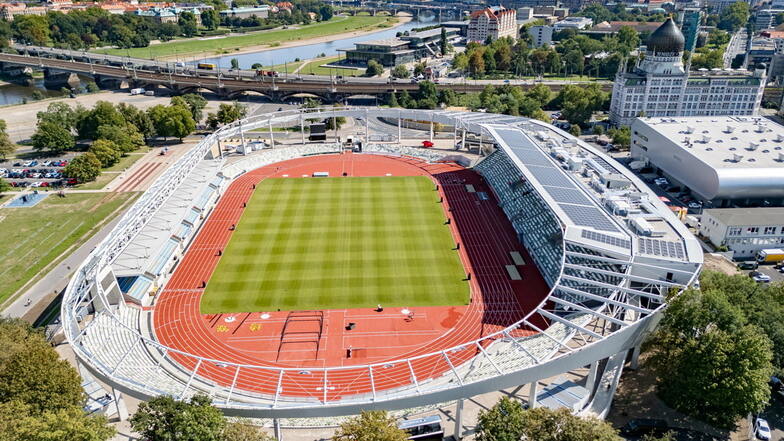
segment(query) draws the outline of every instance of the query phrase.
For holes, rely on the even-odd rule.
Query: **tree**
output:
[[[503,396],[493,407],[486,411],[480,411],[477,422],[476,435],[476,441],[519,441],[524,433],[524,409],[519,401],[510,399],[509,397]]]
[[[46,110],[37,113],[37,118],[39,123],[44,122],[52,122],[57,124],[68,130],[70,130],[74,128],[76,121],[76,114],[72,108],[65,102],[54,102],[48,105]]]
[[[600,124],[594,124],[592,128],[592,133],[595,135],[599,136],[604,134],[604,126]]]
[[[569,129],[569,133],[574,136],[578,138],[581,134],[581,130],[579,125],[572,125]]]
[[[236,58],[231,58],[230,62],[231,66],[231,70],[238,70],[240,69],[239,60]]]
[[[415,63],[413,72],[415,76],[417,76],[424,75],[426,71],[426,65],[423,61],[423,63]]]
[[[472,76],[482,76],[485,72],[485,63],[483,53],[480,51],[475,51],[469,56],[468,63],[469,70]]]
[[[202,11],[200,15],[202,24],[204,26],[209,30],[213,30],[217,29],[220,23],[220,19],[219,12],[214,9],[209,9]]]
[[[15,17],[11,25],[15,40],[20,43],[33,45],[44,46],[50,45],[50,39],[51,33],[48,21],[45,16],[33,15],[20,15]]]
[[[399,64],[401,65],[397,65],[392,69],[391,73],[392,77],[397,78],[408,78],[410,77],[410,73],[408,69],[405,65]]]
[[[709,290],[716,290],[724,293],[731,304],[740,306],[749,322],[761,328],[773,343],[773,365],[779,375],[784,374],[784,284],[778,283],[771,284],[763,289],[750,278],[743,275],[730,276],[722,273],[711,271],[704,271],[701,276],[700,281],[702,289]]]
[[[715,50],[708,50],[704,52],[697,52],[692,58],[692,68],[697,69],[705,68],[706,69],[721,68],[723,65],[723,49],[717,49]]]
[[[112,103],[105,101],[98,101],[95,105],[92,110],[85,111],[83,115],[76,117],[76,129],[79,135],[80,139],[98,139],[98,128],[103,125],[116,126],[125,126],[125,120],[120,112],[116,109]]]
[[[399,100],[401,106],[405,108],[412,108],[416,106],[416,102],[412,98],[407,90],[403,90],[401,93]]]
[[[543,84],[539,83],[534,86],[527,91],[526,95],[534,100],[539,103],[542,108],[548,105],[552,99],[552,90],[547,86]]]
[[[563,115],[570,124],[586,124],[590,119],[593,112],[601,108],[606,100],[606,93],[601,90],[598,85],[594,84],[586,85],[566,85],[559,93],[557,101],[561,103]]]
[[[15,401],[0,403],[0,425],[4,441],[44,441],[67,440],[94,441],[104,441],[114,436],[116,430],[108,425],[105,416],[89,416],[78,406],[72,406],[65,409],[48,410],[38,414],[31,412],[31,407]]]
[[[51,410],[69,409],[75,405],[80,405],[84,399],[80,376],[67,361],[59,359],[58,355],[40,333],[33,330],[29,326],[14,320],[0,319],[0,340],[4,343],[4,354],[0,361],[0,403],[15,402],[28,407],[31,413],[38,414]],[[6,344],[5,341],[11,337],[21,337],[22,341]]]
[[[196,34],[197,30],[197,24],[195,15],[192,12],[186,11],[180,13],[178,19],[178,23],[180,30],[184,36],[188,37],[192,37]]]
[[[575,415],[565,408],[554,410],[542,407],[524,410],[519,402],[503,396],[493,407],[486,411],[480,411],[477,426],[476,441],[514,441],[525,440],[548,441],[621,441],[615,429],[607,422],[594,418],[583,418]]]
[[[326,118],[325,122],[324,120],[326,130],[334,130],[336,125],[338,130],[346,123],[346,118],[341,116],[341,117]]]
[[[35,330],[27,323],[18,319],[0,318],[0,347],[4,348],[0,355],[0,432],[4,441],[56,441],[63,440],[104,441],[113,436],[115,431],[108,426],[105,418],[86,415],[82,407],[84,399],[79,375],[69,363],[60,359],[41,332]]]
[[[334,13],[333,9],[331,5],[325,3],[320,5],[318,12],[320,16],[322,21],[326,21],[332,19],[334,14]]]
[[[151,441],[221,441],[223,432],[226,424],[222,414],[218,409],[212,406],[209,397],[202,395],[196,395],[188,401],[180,401],[168,396],[159,396],[147,402],[141,403],[137,412],[130,420],[132,429],[141,434],[144,439]]]
[[[4,193],[11,190],[12,188],[12,186],[4,179],[0,178],[0,193]]]
[[[367,66],[365,73],[365,76],[370,77],[374,77],[383,74],[384,70],[383,66],[379,62],[372,59],[368,61]]]
[[[629,148],[631,143],[631,132],[629,126],[620,126],[622,127],[614,128],[608,130],[608,134],[611,138],[614,146],[620,150],[624,150]]]
[[[723,9],[719,16],[718,28],[730,32],[735,32],[747,24],[750,14],[750,8],[748,3],[742,2],[736,2]]]
[[[73,135],[64,127],[53,122],[43,122],[38,124],[36,131],[31,137],[33,148],[38,151],[45,151],[54,154],[58,154],[71,149],[75,146],[75,141]]]
[[[230,105],[228,104],[220,104],[217,113],[217,117],[219,122],[225,124],[233,122],[238,120],[242,118],[246,115],[247,109],[241,103],[235,102]]]
[[[122,115],[127,125],[133,125],[142,136],[145,142],[150,137],[154,135],[155,130],[151,120],[146,112],[142,111],[134,106],[124,103],[120,103],[117,107],[118,112]]]
[[[207,100],[201,95],[194,93],[190,93],[181,96],[172,98],[171,104],[179,104],[187,106],[191,112],[193,119],[198,122],[202,119],[203,111],[207,104]]]
[[[396,93],[392,92],[388,94],[388,105],[391,107],[400,107],[400,105],[397,98]]]
[[[438,92],[434,83],[430,81],[422,81],[418,83],[417,100],[429,100],[433,102],[438,102]]]
[[[13,153],[16,149],[16,144],[11,141],[9,136],[7,132],[7,125],[5,120],[0,119],[0,156],[2,156],[3,160],[6,160],[7,156]]]
[[[93,153],[87,152],[72,159],[63,171],[63,174],[68,177],[77,179],[78,182],[82,183],[95,180],[101,174],[101,163]]]
[[[733,428],[738,418],[764,409],[770,397],[770,390],[767,383],[773,371],[772,364],[771,342],[756,326],[748,324],[742,310],[728,299],[724,292],[716,289],[688,289],[670,301],[660,324],[654,335],[650,362],[659,379],[657,387],[660,397],[673,408],[697,417],[711,424],[724,428]]]
[[[408,436],[406,432],[398,428],[394,418],[389,415],[386,411],[363,411],[361,414],[342,423],[332,438],[333,441],[403,441],[407,440]]]
[[[94,154],[104,168],[112,166],[120,160],[121,154],[120,148],[112,141],[103,139],[99,139],[92,144],[88,150],[88,152]]]
[[[179,138],[180,140],[195,130],[195,123],[189,109],[185,106],[175,104],[170,106],[156,105],[148,110],[148,114],[158,135],[165,137],[173,136]]]
[[[221,437],[222,441],[275,441],[275,439],[251,424],[245,421],[239,421],[227,423]]]
[[[446,55],[448,50],[448,43],[447,39],[446,28],[445,27],[441,27],[440,44],[440,51],[442,55]]]
[[[100,140],[107,140],[112,142],[115,148],[120,154],[124,154],[132,152],[144,145],[144,141],[142,136],[133,125],[123,126],[102,125],[98,128],[97,137]]]
[[[619,30],[616,36],[619,44],[621,48],[622,55],[628,55],[628,53],[638,48],[640,44],[640,40],[639,33],[630,26],[622,26]]]

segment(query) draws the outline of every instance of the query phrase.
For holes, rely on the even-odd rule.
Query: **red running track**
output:
[[[413,387],[412,371],[420,384],[451,369],[441,351],[475,340],[511,325],[522,318],[545,298],[549,289],[530,258],[518,241],[510,223],[498,206],[491,190],[475,172],[450,163],[430,164],[414,158],[346,153],[299,158],[256,169],[237,178],[228,188],[194,240],[153,308],[153,323],[157,338],[162,344],[197,356],[253,366],[240,369],[204,361],[197,372],[201,377],[228,388],[236,381],[235,389],[272,396],[281,383],[280,395],[331,401],[345,396],[402,387]],[[321,311],[323,318],[317,322],[312,312],[298,321],[291,321],[283,343],[281,333],[290,311],[263,311],[252,313],[202,315],[199,309],[203,281],[208,281],[220,258],[215,251],[226,247],[231,235],[230,225],[239,223],[245,201],[249,200],[255,185],[267,178],[310,176],[315,171],[328,171],[331,176],[407,176],[426,175],[438,183],[446,215],[452,218],[451,226],[464,267],[471,275],[471,303],[465,306],[415,308],[413,320],[407,320],[399,308],[386,308],[381,313],[369,308]],[[477,355],[478,347],[470,346],[445,353],[452,365],[457,366]],[[522,281],[510,281],[504,265],[513,265],[510,251],[518,251],[527,263],[517,267],[523,277]],[[171,352],[169,356],[190,371],[196,367],[196,359]],[[547,326],[542,318],[535,315],[530,319],[537,326]],[[520,328],[513,332],[519,336],[533,334],[533,330]],[[328,372],[307,370],[315,367],[342,367]],[[371,363],[382,363],[370,373],[367,367],[359,367]],[[352,331],[344,328],[348,321],[358,324]],[[408,363],[393,360],[420,357]],[[280,375],[278,367],[293,368]],[[467,192],[467,184],[473,185],[476,192]],[[351,358],[347,357],[347,348],[352,348]]]

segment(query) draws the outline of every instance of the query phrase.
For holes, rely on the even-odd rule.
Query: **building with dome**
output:
[[[632,71],[627,71],[623,65],[615,77],[610,108],[610,120],[615,125],[630,125],[635,118],[643,116],[652,117],[714,116],[751,116],[757,114],[761,101],[766,81],[765,66],[754,71],[729,69],[701,69],[690,73],[688,65],[684,66],[683,57],[685,38],[672,19],[669,19],[651,34],[645,49],[645,57],[637,63]]]

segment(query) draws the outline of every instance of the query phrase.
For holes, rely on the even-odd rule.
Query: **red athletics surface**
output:
[[[522,318],[545,298],[549,289],[530,258],[518,241],[510,223],[498,206],[493,193],[478,174],[452,163],[429,164],[414,158],[345,153],[298,158],[256,169],[239,177],[230,185],[205,223],[155,304],[153,322],[157,338],[164,345],[207,358],[257,366],[238,370],[220,363],[202,362],[197,371],[200,376],[229,388],[237,380],[234,388],[273,396],[281,384],[281,395],[333,400],[349,395],[406,386],[413,387],[412,370],[420,384],[451,369],[441,353],[406,362],[390,363],[373,368],[372,377],[367,368],[353,366],[410,358],[448,349],[498,331]],[[412,308],[413,319],[409,319],[399,308],[384,308],[383,312],[374,311],[375,305],[358,305],[358,309],[314,311],[262,311],[251,313],[201,315],[199,309],[203,281],[208,281],[218,262],[217,250],[225,248],[232,233],[231,225],[239,222],[244,203],[250,199],[254,185],[270,177],[300,177],[325,170],[335,179],[344,174],[351,176],[430,176],[439,186],[446,215],[452,218],[451,226],[465,270],[470,273],[471,301],[469,305]],[[527,264],[517,268],[524,280],[511,282],[504,265],[513,265],[510,251],[519,251]],[[452,365],[456,367],[479,353],[477,346],[446,352]],[[191,371],[196,365],[196,360],[170,352],[169,356]],[[327,373],[326,384],[323,372],[306,370],[313,367],[345,367]],[[535,315],[530,319],[536,327],[547,326],[542,318]],[[513,332],[519,336],[533,334],[533,330],[520,328]],[[281,377],[278,371],[262,367],[290,367]],[[477,193],[468,193],[466,184],[473,185]],[[357,324],[353,330],[345,329],[349,321]],[[484,192],[489,199],[481,200],[478,192]]]

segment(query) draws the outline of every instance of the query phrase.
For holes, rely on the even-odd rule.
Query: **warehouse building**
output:
[[[784,131],[784,127],[762,117],[719,116],[715,117],[637,118],[631,127],[632,140],[631,155],[637,166],[644,164],[652,166],[675,184],[684,186],[708,207],[761,206],[784,206]]]
[[[705,237],[715,246],[727,246],[733,253],[733,259],[742,260],[754,258],[757,252],[763,249],[778,248],[784,248],[784,208],[726,208],[724,209],[708,209],[703,212],[700,227],[700,234]]]

